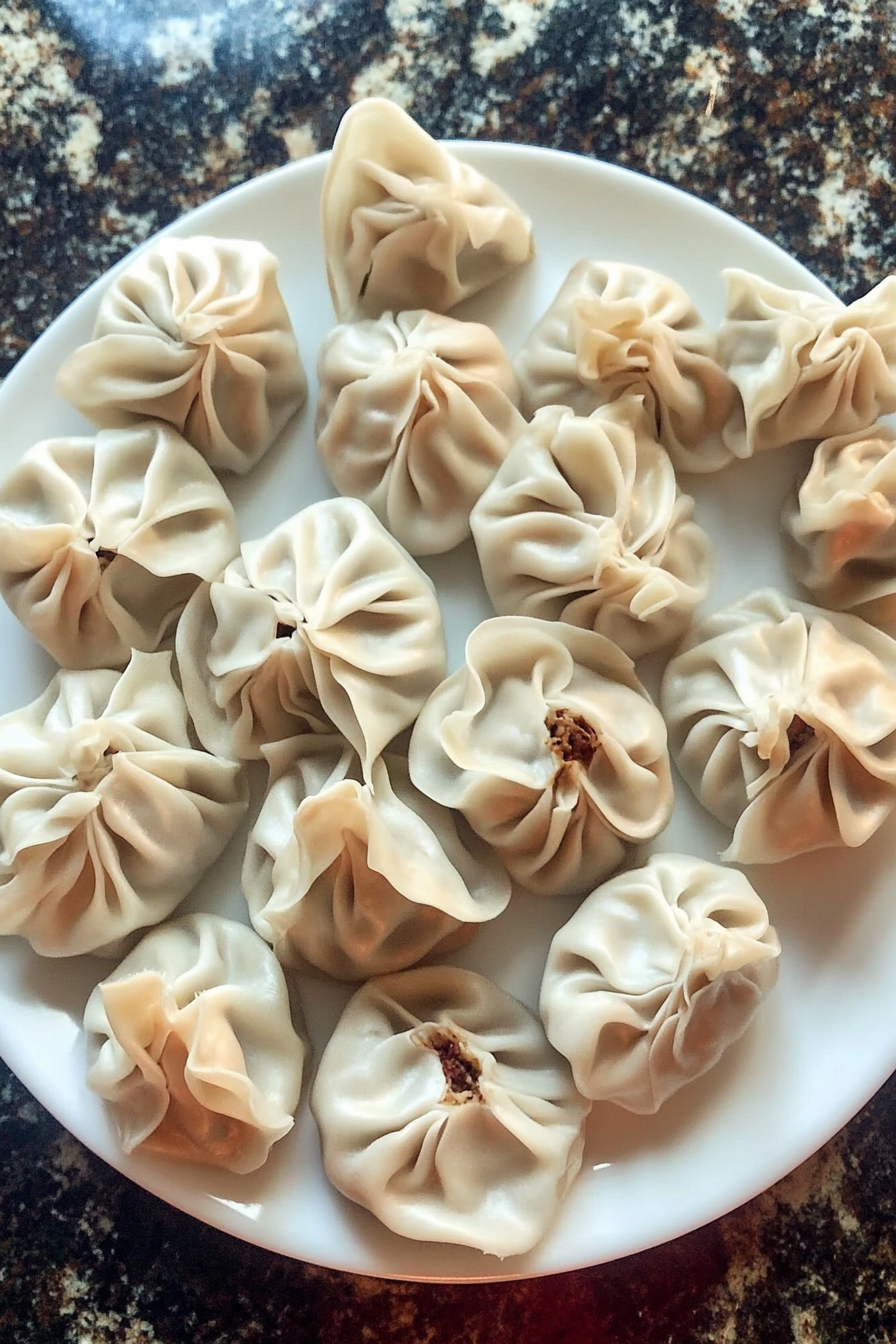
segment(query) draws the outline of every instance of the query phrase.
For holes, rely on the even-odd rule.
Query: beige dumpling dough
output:
[[[198,913],[153,930],[90,995],[84,1017],[88,1054],[87,1085],[109,1104],[125,1154],[140,1151],[171,1159],[220,1166],[240,1174],[256,1170],[266,1160],[271,1146],[292,1130],[308,1047],[294,1025],[286,980],[270,948],[249,927],[212,915]]]

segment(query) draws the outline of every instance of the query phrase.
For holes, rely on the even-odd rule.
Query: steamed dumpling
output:
[[[20,934],[43,956],[63,956],[94,952],[114,956],[123,937],[167,917],[221,853],[247,808],[248,792],[239,766],[194,748],[184,700],[172,677],[170,653],[134,653],[125,671],[60,671],[36,702],[0,717],[0,934]]]
[[[373,97],[357,103],[345,113],[337,133],[322,192],[321,219],[328,280],[337,317],[342,320],[418,308],[444,312],[530,258],[533,251],[531,224],[512,200],[493,183],[433,140],[406,112],[388,100]]]
[[[471,1246],[500,1257],[528,1252],[548,1230],[581,1164],[586,1103],[576,1092],[566,1062],[549,1045],[539,1021],[523,1005],[480,975],[451,967],[431,967],[371,980],[350,1000],[322,1056],[310,1102],[320,1132],[325,1173],[341,1193],[370,1210],[391,1230],[409,1238]]]
[[[290,1132],[301,1089],[307,1045],[294,1028],[285,978],[271,950],[250,928],[213,915],[197,914],[153,930],[89,996],[83,1023],[88,1036],[88,1086],[109,1103],[124,1152],[142,1151],[168,1158],[220,1166],[241,1174],[256,1170],[267,1158],[271,1145]]]
[[[414,556],[448,551],[469,535],[469,513],[524,423],[516,408],[516,381],[501,343],[488,327],[424,311],[414,311],[338,326],[326,339],[319,354],[318,448],[330,476],[340,493],[364,499],[390,531]]]
[[[678,471],[712,472],[729,463],[732,455],[717,436],[730,412],[735,390],[716,360],[715,340],[686,293],[674,280],[647,268],[618,262],[601,262],[586,259],[575,264],[543,317],[538,322],[514,362],[521,389],[521,408],[528,418],[541,407],[563,404],[582,416],[626,394],[642,395],[655,422],[656,432]]]
[[[244,473],[257,462],[307,396],[307,383],[287,310],[277,283],[278,259],[259,242],[206,237],[180,238],[164,236],[140,252],[112,282],[101,299],[91,342],[75,350],[63,363],[57,379],[58,391],[100,428],[123,427],[150,416],[169,422],[216,468]]]
[[[371,767],[369,783],[364,781],[358,756],[339,736],[308,735],[266,751],[274,778],[250,836],[243,872],[243,886],[254,928],[271,943],[282,964],[300,965],[305,961],[340,979],[358,980],[407,968],[426,956],[447,954],[469,941],[478,925],[499,915],[510,898],[510,878],[497,859],[462,819],[421,795],[408,778],[406,759],[390,754],[378,758]]]
[[[640,398],[623,398],[582,418],[560,405],[539,409],[473,510],[471,525],[487,590],[497,612],[564,621],[606,635],[635,659],[680,637],[709,588],[711,547],[708,537],[693,519],[693,499],[679,490],[671,460],[656,438]]]
[[[123,667],[134,648],[149,653],[170,642],[183,607],[201,580],[214,578],[237,553],[239,545],[235,511],[207,463],[177,432],[160,422],[147,421],[130,429],[102,430],[93,438],[68,437],[41,442],[29,450],[0,487],[0,588],[11,610],[61,665],[71,668]]]
[[[214,582],[198,587],[179,624],[176,647],[185,696],[200,739],[208,749],[245,759],[260,758],[263,746],[332,724],[349,739],[367,768],[393,737],[412,723],[425,699],[444,674],[446,651],[440,611],[432,582],[361,501],[338,497],[311,505],[258,540],[244,544],[239,555]]]
[[[555,936],[550,947],[541,990],[540,1009],[549,1040],[570,1062],[578,1089],[589,1099],[614,1102],[637,1113],[652,1113],[680,1087],[705,1073],[744,1032],[776,979],[780,944],[761,899],[741,872],[687,856],[664,854],[652,856],[645,867],[619,874],[593,892]]]
[[[809,471],[789,495],[781,515],[790,572],[812,593],[819,605],[852,612],[888,629],[896,624],[896,431],[879,422],[868,429],[826,439],[817,446]]]
[[[835,298],[824,298],[808,292],[783,288],[748,272],[734,269],[723,272],[727,286],[726,314],[719,332],[719,356],[741,394],[723,438],[738,458],[804,440],[825,438],[867,429],[882,415],[896,410],[896,277],[889,277],[862,298],[847,306]]]
[[[630,659],[604,636],[567,625],[520,617],[498,617],[479,624],[467,641],[465,666],[448,677],[430,696],[413,729],[409,757],[411,779],[428,796],[463,813],[472,828],[495,849],[510,872],[524,886],[542,895],[585,893],[619,866],[630,845],[652,839],[668,823],[674,802],[664,722],[635,674]]]
[[[666,668],[661,690],[661,705],[667,721],[672,752],[684,778],[702,804],[734,833],[723,858],[745,863],[774,862],[829,845],[859,846],[873,835],[896,803],[896,641],[858,618],[792,601],[773,589],[760,589],[697,624]]]

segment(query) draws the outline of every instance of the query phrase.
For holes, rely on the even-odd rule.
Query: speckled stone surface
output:
[[[179,213],[249,177],[328,146],[347,102],[371,93],[392,97],[436,135],[510,140],[582,151],[685,186],[776,240],[849,300],[896,268],[896,148],[896,10],[890,0],[405,0],[197,0],[45,0],[42,4],[0,3],[0,374],[6,373],[65,305],[114,261]],[[743,1209],[672,1244],[613,1265],[520,1284],[453,1286],[385,1283],[307,1266],[248,1247],[173,1211],[106,1168],[59,1128],[3,1069],[0,1073],[0,1344],[290,1344],[294,1341],[499,1344],[519,1340],[655,1344],[881,1344],[896,1339],[896,1085],[892,1080],[845,1131],[790,1177]]]

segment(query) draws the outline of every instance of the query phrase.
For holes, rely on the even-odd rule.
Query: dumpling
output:
[[[709,587],[711,543],[693,519],[693,499],[679,491],[672,462],[654,435],[652,423],[640,398],[623,398],[582,418],[568,408],[555,405],[538,410],[472,511],[471,526],[488,594],[498,612],[566,622],[607,635],[634,659],[678,639]]]
[[[0,934],[20,934],[43,956],[65,956],[93,952],[116,956],[123,937],[167,917],[220,854],[246,810],[249,794],[239,766],[194,748],[183,698],[172,677],[170,653],[134,653],[125,671],[60,671],[36,702],[0,717]]]
[[[369,98],[350,107],[339,126],[322,191],[321,219],[327,274],[337,318],[376,317],[384,312],[423,308],[443,313],[529,259],[533,252],[531,224],[514,201],[490,181],[433,140],[405,111],[386,99]]]
[[[283,965],[302,965],[304,960],[340,979],[356,980],[404,969],[425,957],[450,953],[470,940],[478,924],[499,915],[510,899],[510,879],[502,865],[460,818],[421,795],[408,778],[406,761],[398,755],[381,756],[372,764],[369,783],[364,782],[357,754],[339,736],[309,735],[266,751],[274,777],[249,840],[243,872],[243,887],[254,927],[273,947]]]
[[[210,750],[247,759],[261,757],[263,746],[332,723],[360,754],[366,770],[392,738],[411,724],[427,696],[444,674],[447,655],[440,611],[432,582],[360,500],[336,498],[312,504],[259,540],[243,544],[240,554],[214,583],[200,585],[187,607],[178,628],[176,650],[185,696],[201,742]]]
[[[390,1230],[414,1239],[467,1245],[501,1257],[528,1252],[545,1235],[582,1162],[584,1120],[589,1107],[574,1089],[568,1066],[547,1042],[541,1024],[522,1004],[481,976],[449,966],[415,969],[368,982],[349,1002],[322,1056],[311,1094],[311,1108],[320,1130],[325,1173],[340,1192],[374,1213]]]
[[[780,943],[761,899],[742,872],[683,855],[663,854],[652,856],[645,866],[618,875],[594,891],[556,934],[549,950],[540,997],[540,1010],[549,1040],[570,1062],[578,1090],[594,1101],[612,1101],[636,1113],[653,1113],[679,1088],[707,1071],[744,1032],[776,980]]]
[[[43,441],[29,450],[0,487],[0,590],[14,614],[62,666],[71,668],[124,667],[133,648],[149,653],[171,641],[182,609],[201,579],[215,578],[239,550],[236,516],[225,492],[202,457],[173,428],[150,420],[128,430],[102,430],[93,438],[70,437]]]
[[[829,845],[858,846],[870,838],[889,814],[896,799],[896,641],[858,618],[791,601],[773,589],[760,589],[696,625],[666,668],[659,699],[668,724],[672,754],[688,784],[704,807],[735,833],[722,859],[746,863],[770,863]]]
[[[896,410],[896,277],[890,277],[848,307],[836,299],[781,287],[748,272],[734,269],[723,272],[727,287],[726,313],[719,332],[719,357],[741,394],[723,436],[731,451],[741,458],[803,440],[816,440],[866,429],[882,415]]]
[[[680,472],[712,472],[730,463],[732,455],[717,436],[729,416],[734,397],[732,383],[716,361],[715,340],[685,291],[670,278],[641,266],[585,259],[576,264],[513,362],[521,388],[521,409],[529,419],[538,408],[562,403],[584,417],[600,406],[628,394],[642,395],[655,421],[657,435]]]
[[[584,893],[618,867],[630,846],[653,838],[668,822],[674,801],[664,722],[634,672],[631,660],[602,634],[524,617],[497,617],[479,624],[467,641],[465,666],[448,677],[430,696],[413,728],[409,756],[411,780],[428,796],[461,812],[474,830],[494,848],[512,875],[526,888],[543,895]]]
[[[101,299],[92,340],[69,355],[58,373],[57,390],[99,428],[122,427],[151,416],[172,424],[215,468],[245,473],[259,460],[307,396],[307,382],[287,310],[277,283],[278,260],[260,242],[207,237],[179,238],[165,236],[138,252],[132,261],[113,281]]]
[[[151,932],[92,993],[85,1008],[84,1027],[88,1037],[88,1086],[109,1104],[125,1154],[138,1150],[168,1158],[219,1166],[244,1175],[264,1163],[273,1144],[290,1132],[301,1089],[307,1046],[294,1027],[286,981],[273,953],[250,928],[214,915],[202,914],[171,922]]]
[[[501,343],[488,327],[422,310],[337,326],[324,342],[319,357],[318,448],[332,481],[341,493],[363,499],[393,534],[413,555],[441,554],[469,536],[469,511],[492,477],[524,423],[516,407],[516,381]]]
[[[781,517],[790,572],[808,589],[821,606],[849,611],[882,626],[896,625],[896,431],[879,422],[868,429],[826,439],[817,446],[809,471],[789,495]]]

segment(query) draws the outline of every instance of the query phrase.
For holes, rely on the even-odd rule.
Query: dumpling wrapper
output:
[[[516,408],[517,388],[511,365],[498,338],[486,326],[424,311],[413,311],[337,326],[324,341],[319,356],[318,449],[333,483],[341,493],[363,499],[400,543],[416,556],[448,551],[469,536],[469,513],[525,423]]]
[[[810,468],[790,494],[781,513],[786,555],[791,572],[812,594],[819,606],[849,611],[891,631],[896,627],[896,431],[880,422],[864,430],[823,440],[816,448]]]
[[[654,437],[652,422],[639,398],[622,398],[582,418],[560,405],[538,410],[472,511],[471,526],[488,594],[499,614],[518,614],[551,621],[559,620],[604,634],[635,659],[672,642],[684,632],[698,603],[707,595],[711,574],[711,542],[693,519],[694,500],[679,490],[670,457]]]
[[[321,734],[305,736],[266,750],[273,779],[249,839],[243,871],[243,888],[254,927],[273,947],[282,964],[300,966],[307,962],[338,978],[352,981],[403,970],[426,957],[448,954],[470,941],[479,923],[498,916],[510,900],[511,879],[489,848],[455,815],[421,795],[408,779],[406,759],[387,753],[372,764],[369,783],[364,782],[357,754],[341,738]]]
[[[582,1126],[589,1106],[575,1091],[566,1061],[550,1047],[539,1020],[511,996],[478,974],[450,967],[430,967],[371,980],[350,1000],[323,1054],[311,1094],[311,1107],[320,1132],[325,1173],[340,1192],[369,1210],[394,1232],[415,1239],[471,1246],[501,1257],[527,1252],[545,1235],[580,1167],[583,1150]]]
[[[549,1040],[570,1062],[578,1090],[593,1101],[610,1101],[637,1113],[653,1114],[675,1092],[710,1069],[746,1030],[777,977],[780,943],[760,897],[742,872],[688,856],[658,853],[644,866],[618,875],[595,890],[554,937],[549,950],[540,994],[540,1010]]]
[[[172,642],[177,619],[200,581],[215,578],[240,549],[234,508],[206,462],[177,432],[159,421],[147,421],[128,429],[100,430],[94,438],[71,437],[42,441],[29,450],[0,487],[0,590],[14,614],[63,667],[83,669],[124,667],[134,649],[149,653]]]
[[[446,650],[440,610],[432,582],[361,501],[336,497],[309,506],[260,539],[245,544],[217,581],[199,586],[179,623],[176,647],[185,696],[200,739],[209,750],[243,759],[261,758],[263,746],[332,724],[347,737],[368,768],[392,738],[409,726],[445,670]]]
[[[572,268],[554,299],[513,361],[521,392],[521,409],[528,418],[547,405],[566,405],[582,417],[623,395],[641,395],[655,422],[657,435],[678,471],[702,473],[715,471],[727,465],[733,457],[718,435],[730,414],[735,394],[730,380],[717,361],[715,339],[684,289],[669,277],[639,265],[583,259]]]
[[[793,601],[773,589],[761,589],[696,624],[666,668],[659,698],[668,725],[671,750],[684,778],[703,806],[733,831],[732,842],[720,857],[741,863],[771,863],[827,846],[859,847],[875,833],[896,804],[896,641],[859,618]]]
[[[322,191],[321,224],[328,280],[335,312],[340,321],[417,308],[444,313],[533,256],[532,223],[499,187],[435,141],[402,108],[383,98],[368,98],[349,108],[339,125]]]
[[[629,846],[654,838],[668,822],[674,801],[664,721],[635,674],[631,660],[605,636],[566,625],[521,617],[497,617],[480,623],[467,640],[465,665],[446,679],[427,700],[413,729],[409,753],[410,777],[420,790],[443,805],[458,809],[477,833],[494,848],[514,878],[533,892],[544,895],[585,893],[621,864]]]
[[[247,809],[249,791],[239,765],[194,748],[184,699],[172,676],[170,653],[134,653],[125,671],[60,671],[36,702],[0,717],[0,934],[20,934],[43,956],[118,955],[123,938],[168,916],[218,857]]]
[[[216,468],[245,474],[262,456],[307,397],[307,382],[288,313],[277,283],[278,259],[259,242],[205,237],[179,238],[164,236],[138,252],[131,263],[113,280],[101,299],[92,340],[69,355],[58,373],[57,390],[99,428],[125,427],[150,416],[169,422]]]
[[[896,411],[896,277],[889,277],[851,305],[780,286],[741,269],[723,271],[727,289],[726,313],[719,331],[719,357],[741,394],[722,436],[733,454],[742,458],[804,440],[817,440],[867,429],[881,416]]]
[[[308,1047],[294,1027],[284,974],[270,949],[250,928],[219,916],[199,914],[166,924],[150,933],[90,995],[83,1022],[88,1038],[88,1086],[109,1103],[124,1152],[142,1151],[166,1158],[218,1166],[243,1174],[256,1170],[266,1159],[272,1145],[292,1130]]]

